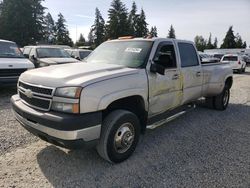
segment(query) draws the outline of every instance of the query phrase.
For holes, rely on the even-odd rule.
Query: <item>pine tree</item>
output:
[[[196,46],[198,50],[198,51],[202,51],[202,52],[206,49],[207,43],[207,41],[205,40],[203,36],[196,36],[194,40]]]
[[[96,8],[95,15],[95,20],[94,24],[91,29],[93,36],[94,43],[95,47],[99,46],[101,43],[105,41],[105,22],[98,8]]]
[[[54,44],[56,40],[56,32],[55,23],[50,13],[46,13],[48,14],[45,17],[45,21],[44,19],[45,24],[44,33],[44,37],[45,41],[49,44]]]
[[[86,41],[83,35],[84,34],[80,34],[80,36],[77,42],[76,43],[77,48],[78,47],[83,46],[85,45]]]
[[[242,46],[242,48],[247,48],[247,44],[246,41],[245,41]]]
[[[130,12],[128,17],[129,29],[129,35],[134,36],[136,35],[136,26],[138,18],[139,15],[135,13],[137,13],[137,7],[135,2],[133,2],[131,11]]]
[[[209,38],[207,44],[206,49],[214,49],[214,45],[212,43],[212,35],[210,32]]]
[[[127,8],[126,9],[125,4],[122,3],[121,0],[113,0],[112,4],[111,2],[111,7],[108,11],[108,16],[109,20],[107,22],[107,38],[114,39],[119,37],[128,35],[129,33],[129,29]]]
[[[221,46],[221,48],[236,48],[235,35],[234,36],[233,26],[230,26],[228,31],[227,32],[225,37]]]
[[[149,33],[151,37],[158,37],[158,34],[156,26],[152,27],[151,28],[151,29]]]
[[[237,33],[235,39],[236,44],[236,48],[243,48],[243,42],[241,36],[240,37],[239,33]]]
[[[175,32],[175,28],[174,30],[173,25],[171,25],[170,28],[168,35],[167,39],[168,38],[172,38],[175,39],[176,37]]]
[[[147,36],[148,32],[148,28],[147,27],[148,23],[146,21],[146,17],[145,13],[143,9],[141,9],[141,12],[137,20],[136,29],[135,36],[138,37],[143,37]]]
[[[93,31],[91,27],[89,34],[88,35],[88,40],[87,44],[92,47],[95,47],[93,46],[94,44],[94,40]]]
[[[218,47],[218,41],[217,37],[215,37],[213,45],[214,49],[217,49]]]
[[[17,0],[19,1],[13,0],[3,0],[1,5],[0,26],[0,38],[14,41],[21,46],[29,44],[35,44],[43,39],[44,29],[43,24],[44,12],[44,8],[41,3],[44,0]]]
[[[61,45],[67,45],[72,46],[73,44],[72,40],[69,36],[69,32],[66,25],[65,26],[66,21],[64,17],[60,12],[58,16],[58,21],[56,23],[56,44]]]

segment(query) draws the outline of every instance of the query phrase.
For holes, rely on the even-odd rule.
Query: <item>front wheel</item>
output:
[[[221,111],[226,109],[229,103],[230,95],[230,89],[227,87],[225,87],[222,93],[215,97],[214,98],[214,108],[218,110],[222,110]]]
[[[104,120],[102,126],[101,137],[99,142],[97,146],[97,150],[100,156],[112,163],[119,163],[125,160],[131,156],[134,151],[139,140],[140,132],[140,124],[138,119],[136,115],[131,112],[124,110],[115,110],[108,115]]]

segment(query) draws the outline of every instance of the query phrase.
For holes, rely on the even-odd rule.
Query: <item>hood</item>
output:
[[[25,58],[0,58],[0,69],[27,69],[34,68],[34,64],[27,59]]]
[[[59,64],[72,63],[79,62],[79,61],[73,58],[40,58],[39,61],[42,62],[46,63],[47,64]]]
[[[58,65],[40,68],[32,70],[26,72],[21,75],[20,80],[29,83],[37,85],[41,85],[49,87],[54,87],[54,88],[58,87],[73,86],[81,86],[83,87],[92,83],[116,77],[123,76],[131,74],[135,74],[139,72],[138,69],[127,68],[122,66],[110,64],[90,63],[75,63],[73,64],[68,64]]]

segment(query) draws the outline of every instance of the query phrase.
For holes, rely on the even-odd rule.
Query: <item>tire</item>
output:
[[[212,109],[214,108],[214,97],[206,97],[205,100],[205,106]]]
[[[246,66],[245,66],[242,71],[244,74],[246,70]]]
[[[243,68],[239,69],[238,68],[238,73],[241,74],[243,70]]]
[[[217,110],[222,110],[220,111],[226,110],[227,106],[228,106],[230,97],[230,89],[226,86],[222,92],[222,93],[215,97],[214,98],[214,108]]]
[[[99,142],[97,146],[97,151],[101,157],[108,161],[112,163],[118,163],[122,162],[130,157],[134,151],[136,147],[139,140],[140,132],[140,124],[139,120],[136,115],[128,111],[124,110],[115,110],[108,115],[104,120],[102,125],[101,136]]]

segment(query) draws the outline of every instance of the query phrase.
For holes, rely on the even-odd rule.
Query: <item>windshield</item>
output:
[[[223,61],[237,61],[238,60],[237,56],[225,56],[223,59]]]
[[[87,57],[91,52],[92,51],[80,51],[80,59],[83,59]]]
[[[65,50],[58,48],[37,48],[37,52],[38,58],[70,58],[70,56]]]
[[[23,54],[22,53],[15,43],[4,42],[0,42],[0,58],[24,58]]]
[[[114,64],[121,65],[132,68],[137,68],[144,64],[145,61],[150,51],[153,42],[149,41],[115,41],[113,42],[108,42],[104,43],[98,47],[95,51],[93,51],[87,59],[87,62],[92,63],[99,63]]]

